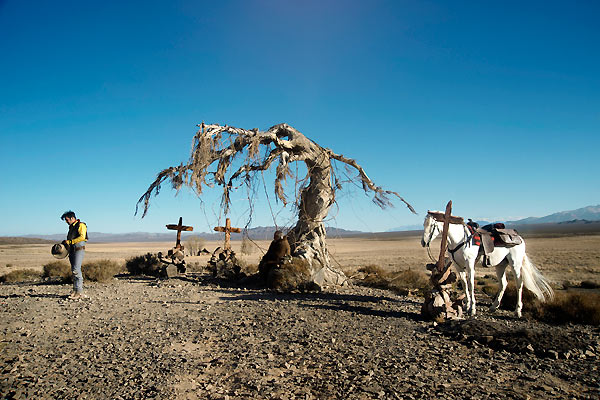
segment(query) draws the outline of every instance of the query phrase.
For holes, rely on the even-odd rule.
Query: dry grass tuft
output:
[[[397,272],[390,274],[390,282],[389,287],[394,291],[400,294],[408,294],[415,291],[422,295],[427,291],[431,289],[431,285],[429,277],[425,272],[422,271],[407,270],[403,271]]]
[[[58,278],[64,282],[72,282],[72,276],[71,269],[70,265],[63,261],[53,261],[43,266],[43,278]]]
[[[357,282],[360,285],[391,290],[399,294],[406,295],[406,294],[415,293],[422,295],[431,288],[428,275],[422,271],[407,270],[394,272],[387,272],[377,265],[368,265],[358,269],[359,273],[364,274],[364,278]]]
[[[558,324],[575,323],[579,324],[600,325],[600,293],[570,292],[555,291],[555,297],[552,301],[542,302],[537,299],[533,293],[524,288],[523,291],[523,313],[529,315],[535,319],[550,323]],[[513,311],[516,307],[517,295],[516,286],[511,281],[508,285],[502,300],[501,308],[506,310]],[[483,288],[487,295],[489,293],[485,289],[489,287],[492,297],[496,294],[498,286],[489,285]]]
[[[148,254],[133,257],[127,260],[125,266],[126,270],[132,275],[142,275],[157,276],[159,275],[162,264],[156,255],[152,253],[146,253]]]
[[[283,263],[280,268],[273,268],[270,273],[268,279],[268,286],[275,290],[283,292],[306,291],[318,289],[310,279],[311,273],[310,275],[309,265],[306,260],[298,258],[292,258],[290,262]]]
[[[23,282],[27,282],[40,280],[42,277],[42,273],[31,269],[22,269],[18,270],[12,271],[0,277],[0,282],[8,283]]]
[[[595,281],[586,280],[581,282],[580,287],[584,289],[599,289],[600,287],[600,283]]]
[[[585,324],[597,326],[600,325],[600,293],[566,292],[568,293],[557,293],[553,301],[545,303],[540,302],[536,299],[530,303],[528,307],[523,308],[536,319],[547,322],[559,324],[572,323]]]
[[[85,280],[100,282],[106,282],[111,281],[113,277],[119,273],[124,271],[123,266],[116,262],[106,259],[85,263],[82,267],[82,273]]]
[[[358,272],[364,274],[364,278],[357,282],[359,285],[378,288],[388,288],[389,282],[388,273],[380,267],[376,265],[368,265],[358,269]]]
[[[248,264],[246,261],[242,260],[238,260],[239,265],[241,268],[241,273],[245,275],[246,276],[251,276],[257,274],[259,269],[258,268],[258,264]]]

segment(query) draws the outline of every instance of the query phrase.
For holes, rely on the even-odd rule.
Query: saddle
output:
[[[494,251],[495,247],[513,247],[522,243],[523,241],[517,231],[513,229],[507,229],[503,223],[497,223],[493,224],[489,224],[475,230],[481,237],[481,241],[483,245],[485,255],[488,255]]]

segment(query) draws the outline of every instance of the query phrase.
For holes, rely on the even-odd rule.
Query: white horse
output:
[[[509,264],[514,272],[517,291],[517,299],[516,314],[520,319],[522,310],[522,294],[523,284],[539,299],[543,301],[553,298],[553,291],[548,281],[529,259],[526,253],[524,239],[521,244],[509,248],[505,247],[496,247],[492,253],[487,255],[490,266],[495,266],[497,277],[501,285],[490,308],[493,313],[499,306],[507,286],[506,268]],[[466,312],[472,316],[476,315],[476,304],[474,292],[475,274],[475,265],[479,258],[480,245],[474,244],[473,237],[465,224],[450,223],[448,233],[448,248],[455,266],[466,292]],[[429,211],[424,222],[424,231],[421,243],[423,247],[429,247],[430,243],[442,232],[443,222],[436,220],[445,213],[437,211]]]

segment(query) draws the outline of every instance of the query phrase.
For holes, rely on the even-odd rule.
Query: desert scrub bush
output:
[[[554,299],[543,302],[537,299],[533,293],[525,288],[523,290],[523,313],[528,315],[537,320],[550,323],[559,324],[571,323],[595,325],[596,326],[600,325],[600,293],[570,292],[555,292]],[[516,307],[516,286],[511,281],[508,285],[502,300],[501,308],[507,310],[513,311]]]
[[[162,264],[156,255],[152,253],[146,253],[148,254],[133,257],[127,260],[125,266],[127,271],[132,275],[143,275],[158,276]]]
[[[85,280],[100,282],[107,282],[111,280],[115,275],[123,271],[122,267],[119,263],[106,259],[98,260],[84,263],[82,267],[82,273]]]
[[[431,288],[428,275],[423,271],[406,270],[394,272],[387,272],[377,265],[368,265],[358,269],[358,272],[364,274],[363,278],[356,283],[360,285],[391,290],[399,294],[405,295],[416,292],[422,295]]]
[[[596,289],[600,288],[600,283],[598,282],[586,280],[581,282],[580,287],[586,289]]]
[[[65,282],[72,282],[72,276],[71,269],[70,265],[63,261],[53,261],[43,266],[43,277],[48,278],[58,278]]]
[[[397,293],[405,295],[415,291],[422,295],[432,288],[429,277],[424,271],[404,270],[405,271],[396,272],[389,274],[390,280],[388,287]]]
[[[362,267],[358,269],[358,272],[364,274],[364,278],[359,281],[358,284],[364,286],[380,288],[387,288],[389,284],[388,273],[386,272],[380,267],[376,265],[368,265]]]
[[[184,243],[185,250],[191,255],[194,256],[198,255],[199,251],[205,246],[205,240],[198,236],[192,236],[188,238],[187,239]]]
[[[186,264],[186,268],[187,272],[203,272],[205,269],[206,271],[206,264],[202,264],[199,262],[193,262]]]
[[[23,269],[19,270],[12,271],[0,277],[0,282],[8,283],[23,282],[35,281],[41,279],[43,273],[30,269]]]
[[[524,306],[524,310],[530,314],[536,319],[546,322],[559,324],[570,323],[586,324],[596,326],[600,325],[600,293],[567,292],[565,293],[556,293],[553,300],[545,303],[541,302],[536,299],[530,303],[528,307]]]
[[[238,265],[239,265],[240,269],[240,273],[244,275],[245,276],[251,276],[257,274],[259,271],[258,264],[249,264],[246,260],[240,259],[236,259]]]
[[[306,260],[298,258],[292,258],[291,261],[283,263],[279,268],[273,268],[270,272],[268,278],[268,286],[278,291],[285,292],[300,291],[317,290],[318,288],[314,283],[310,281],[310,276],[309,265]]]

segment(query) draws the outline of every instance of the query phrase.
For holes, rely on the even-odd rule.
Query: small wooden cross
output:
[[[230,241],[230,236],[231,232],[240,233],[242,229],[238,228],[231,227],[230,220],[230,218],[226,218],[226,222],[225,227],[215,227],[214,230],[220,232],[225,232],[225,238],[224,249],[229,249],[231,248]]]
[[[180,217],[179,220],[178,224],[168,224],[167,223],[166,228],[170,230],[177,230],[177,239],[175,248],[182,248],[180,241],[181,241],[181,232],[184,231],[193,231],[193,227],[191,226],[184,226],[182,223],[182,217]]]

